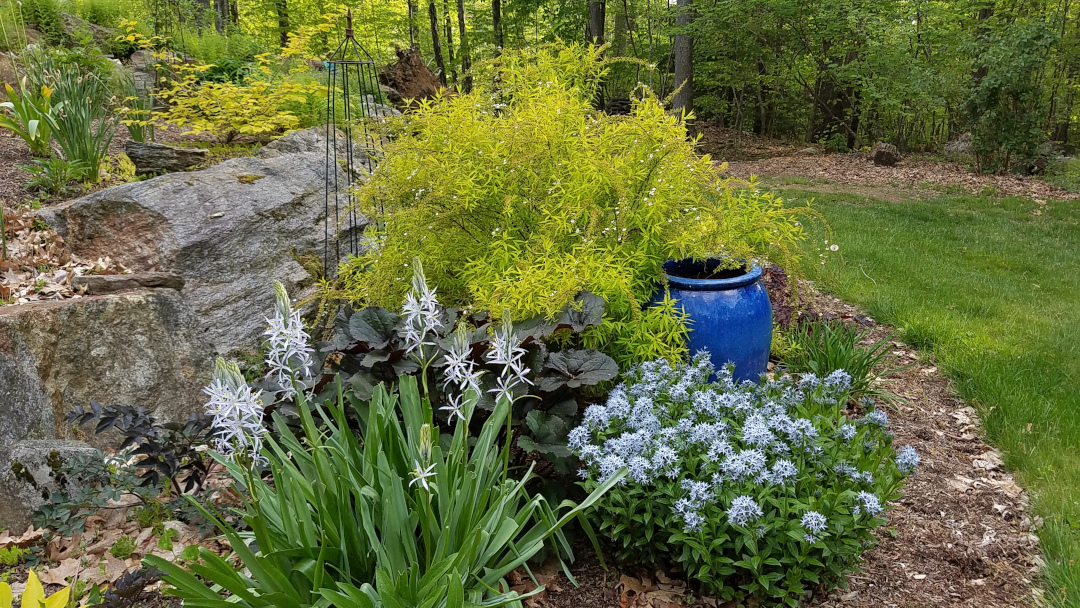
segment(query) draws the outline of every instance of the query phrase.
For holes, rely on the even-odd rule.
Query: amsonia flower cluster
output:
[[[569,433],[569,448],[582,460],[581,483],[589,490],[626,466],[629,474],[602,499],[596,510],[599,526],[616,543],[618,559],[651,563],[663,558],[674,559],[711,589],[721,591],[735,580],[758,581],[746,584],[743,596],[782,597],[800,592],[802,583],[784,572],[798,566],[809,581],[823,580],[851,567],[864,547],[874,540],[869,531],[881,524],[886,502],[895,498],[905,476],[915,470],[920,458],[910,445],[894,452],[886,412],[872,409],[865,417],[847,417],[851,376],[841,369],[821,378],[808,373],[797,379],[786,376],[760,383],[734,383],[729,369],[713,370],[707,353],[701,352],[685,365],[659,360],[638,365],[625,373],[625,382],[611,391],[605,404],[587,407],[582,424]],[[767,562],[742,559],[750,546]],[[829,566],[840,559],[840,569]],[[758,583],[771,580],[768,589]]]

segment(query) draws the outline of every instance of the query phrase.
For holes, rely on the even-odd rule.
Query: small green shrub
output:
[[[423,103],[395,128],[376,171],[356,191],[359,209],[374,220],[363,254],[342,266],[338,290],[329,295],[358,303],[397,308],[408,286],[411,260],[417,255],[446,303],[490,311],[507,311],[515,319],[556,314],[583,290],[599,295],[608,305],[602,325],[587,333],[587,346],[605,351],[622,364],[664,356],[684,356],[684,329],[677,305],[649,306],[650,300],[662,291],[662,263],[671,258],[723,256],[731,260],[774,258],[786,267],[794,267],[795,245],[803,233],[794,211],[783,208],[780,199],[751,187],[735,190],[710,158],[697,155],[682,123],[666,112],[660,101],[645,93],[628,116],[599,115],[590,106],[607,68],[598,51],[584,46],[548,46],[506,53],[478,70],[475,92]]]
[[[46,41],[53,45],[63,44],[67,38],[58,3],[54,0],[24,0],[21,5],[22,17],[25,23],[34,24],[45,36]]]
[[[135,540],[129,536],[123,535],[118,538],[112,546],[109,551],[112,556],[118,559],[124,560],[130,557],[136,548]]]
[[[70,185],[86,173],[85,167],[77,162],[72,162],[62,158],[49,158],[47,159],[33,159],[33,165],[20,165],[20,168],[30,174],[30,178],[25,185],[27,189],[36,190],[50,196],[62,195],[77,190]]]
[[[16,566],[23,561],[24,557],[30,553],[29,549],[24,549],[14,546],[2,549],[0,549],[0,566],[8,567],[8,568]]]
[[[807,373],[798,384],[788,376],[758,385],[733,383],[730,369],[720,370],[714,383],[707,380],[714,371],[705,352],[688,364],[671,364],[663,360],[638,365],[625,373],[626,383],[612,390],[605,405],[592,406],[585,411],[584,423],[570,433],[570,446],[584,463],[582,486],[589,491],[627,467],[627,478],[602,497],[592,515],[602,534],[612,541],[617,559],[650,568],[669,559],[718,599],[750,605],[772,604],[797,606],[805,590],[842,584],[846,574],[855,571],[860,555],[877,541],[871,532],[887,521],[880,515],[899,494],[904,477],[915,469],[920,458],[910,446],[894,452],[886,414],[878,411],[852,421],[841,412],[849,397],[849,376],[840,370],[822,379]]]
[[[121,18],[124,14],[125,9],[118,0],[84,0],[78,3],[78,7],[77,14],[88,22],[105,27],[116,27],[119,23]]]
[[[891,400],[893,395],[881,388],[879,380],[911,366],[895,366],[896,357],[892,354],[891,335],[868,346],[859,345],[871,330],[859,331],[856,327],[837,321],[814,320],[809,322],[793,325],[786,333],[790,346],[782,360],[783,367],[789,372],[802,373],[811,373],[823,378],[838,370],[843,370],[852,376],[850,394],[855,397],[881,397]]]

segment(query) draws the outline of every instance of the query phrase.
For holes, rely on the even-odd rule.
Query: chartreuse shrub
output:
[[[461,397],[450,437],[441,437],[430,404],[421,398],[415,377],[402,377],[397,396],[379,384],[368,403],[341,394],[324,408],[308,404],[301,391],[297,396],[302,433],[294,436],[281,416],[275,414],[279,439],[263,437],[261,455],[249,457],[250,444],[234,452],[234,459],[218,458],[251,496],[241,513],[251,532],[240,533],[208,512],[227,538],[242,569],[204,549],[190,571],[153,555],[145,560],[162,571],[186,606],[228,608],[239,606],[447,607],[519,605],[522,598],[502,579],[546,547],[561,557],[570,557],[570,548],[560,529],[585,511],[621,477],[616,473],[580,504],[565,502],[555,508],[526,488],[532,469],[518,479],[508,477],[509,444],[498,439],[509,418],[510,401],[502,397],[476,437],[470,437],[469,426],[478,394],[471,389]],[[228,428],[228,413],[255,403],[238,372],[220,365],[215,380],[221,435],[226,443],[253,430],[247,423]],[[260,458],[269,462],[270,478],[265,481],[244,464]],[[360,421],[359,434],[349,427],[348,407]]]
[[[295,60],[302,54],[303,38],[294,37],[293,43],[278,56],[263,53],[258,55],[232,78],[208,78],[219,71],[214,63],[181,63],[167,48],[168,40],[160,36],[148,37],[140,33],[135,22],[125,21],[122,25],[126,33],[118,39],[152,51],[159,62],[169,67],[168,73],[155,95],[165,103],[165,108],[153,112],[153,121],[170,124],[185,129],[186,133],[212,133],[225,144],[242,135],[262,137],[294,130],[301,125],[301,118],[289,108],[290,104],[304,104],[321,89],[318,83],[298,76],[307,70],[305,62]],[[124,122],[142,126],[151,122],[130,117]],[[308,37],[319,30],[305,31]]]
[[[374,220],[365,253],[343,265],[333,296],[395,309],[407,289],[412,257],[418,256],[446,303],[509,313],[516,320],[538,315],[554,316],[584,290],[607,301],[603,324],[587,333],[587,347],[602,349],[621,363],[684,354],[685,325],[678,308],[670,302],[648,306],[662,283],[661,263],[670,258],[716,256],[789,262],[802,233],[795,214],[772,195],[752,189],[733,190],[709,157],[697,155],[683,125],[648,93],[635,103],[630,116],[596,114],[590,104],[607,69],[598,52],[586,46],[548,46],[506,53],[480,70],[473,93],[424,102],[394,130],[377,169],[356,191],[359,209]]]
[[[711,593],[728,600],[754,599],[796,606],[805,589],[838,584],[857,567],[860,555],[876,541],[871,532],[886,521],[882,515],[888,501],[897,499],[904,477],[915,469],[920,459],[909,445],[894,453],[887,414],[873,410],[865,418],[849,419],[840,410],[848,398],[851,377],[841,369],[822,379],[808,372],[797,382],[788,376],[758,384],[734,384],[729,370],[720,370],[714,383],[708,380],[713,371],[707,355],[701,352],[688,364],[671,364],[664,360],[641,364],[627,371],[625,383],[612,390],[606,404],[588,407],[582,425],[570,432],[570,446],[584,462],[582,486],[587,490],[598,488],[627,466],[629,475],[600,499],[592,517],[612,543],[617,559],[647,566],[670,558]]]

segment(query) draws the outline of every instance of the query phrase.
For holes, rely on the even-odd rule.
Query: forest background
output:
[[[395,46],[415,46],[451,87],[466,89],[470,64],[496,55],[500,47],[520,47],[555,39],[610,43],[609,56],[639,59],[614,65],[600,104],[635,96],[646,85],[662,97],[674,95],[673,108],[692,108],[697,119],[764,136],[821,144],[829,151],[857,150],[885,140],[905,151],[934,151],[951,140],[968,139],[981,171],[1030,170],[1033,158],[1068,149],[1078,102],[1080,3],[1068,0],[671,0],[362,0],[354,5],[357,38],[379,63],[392,62]],[[20,20],[39,24],[57,20],[59,11],[70,12],[98,25],[117,26],[123,18],[138,21],[147,34],[169,35],[175,46],[204,61],[240,63],[284,47],[292,33],[323,23],[323,16],[339,8],[329,0],[1,0],[0,5],[0,46],[20,48],[11,38]],[[329,53],[342,32],[325,32],[323,51]]]

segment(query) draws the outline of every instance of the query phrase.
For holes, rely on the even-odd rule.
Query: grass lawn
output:
[[[961,393],[980,410],[991,442],[1003,450],[1007,463],[1034,497],[1036,511],[1047,523],[1039,532],[1046,560],[1045,599],[1052,604],[1080,606],[1080,202],[1040,204],[1033,200],[1014,198],[956,197],[894,203],[859,196],[780,190],[780,194],[793,205],[812,199],[827,221],[841,250],[824,266],[816,263],[817,251],[808,256],[808,272],[824,288],[867,309],[872,316],[897,327],[903,340],[934,355],[939,367],[954,379]],[[822,246],[827,237],[819,227],[813,231],[816,246]]]

